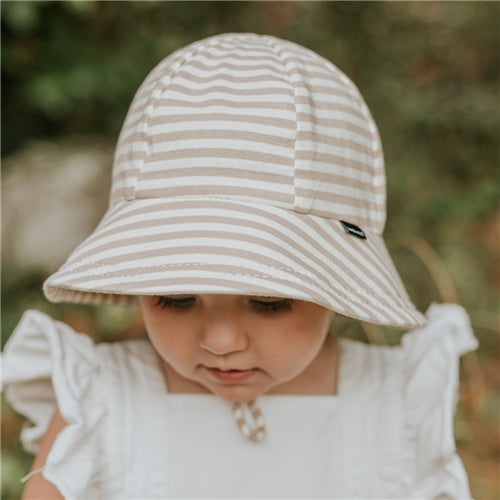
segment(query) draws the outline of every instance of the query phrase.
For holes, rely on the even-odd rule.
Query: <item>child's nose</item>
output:
[[[235,352],[244,351],[248,346],[248,338],[238,314],[225,312],[221,310],[206,312],[201,329],[200,346],[205,350],[213,354],[221,356]]]

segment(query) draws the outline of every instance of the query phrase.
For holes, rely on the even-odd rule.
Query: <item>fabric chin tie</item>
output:
[[[255,400],[249,403],[239,402],[234,402],[232,409],[239,429],[246,438],[254,442],[259,442],[264,438],[266,431],[265,422],[262,413]],[[247,417],[251,415],[253,422],[249,422]]]

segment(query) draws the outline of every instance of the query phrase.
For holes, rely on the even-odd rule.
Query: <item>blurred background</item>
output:
[[[468,310],[481,347],[462,359],[460,399],[455,425],[459,452],[468,470],[475,499],[499,498],[500,456],[500,375],[499,294],[500,285],[499,38],[500,2],[111,2],[87,1],[32,2],[2,1],[1,5],[2,53],[2,346],[26,308],[37,308],[102,341],[142,334],[142,325],[133,309],[47,304],[40,289],[44,279],[58,267],[73,248],[90,233],[106,208],[113,147],[134,92],[153,66],[177,48],[201,38],[223,32],[255,32],[275,35],[309,47],[338,65],[359,87],[378,125],[385,150],[388,190],[387,244],[414,301],[422,311],[433,302],[461,302]],[[2,499],[19,498],[19,478],[28,472],[32,457],[22,451],[17,437],[23,421],[2,399]],[[337,333],[366,341],[395,344],[401,332],[348,322],[335,326]]]

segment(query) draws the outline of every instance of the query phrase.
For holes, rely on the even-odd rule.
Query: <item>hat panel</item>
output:
[[[276,68],[268,62],[270,50],[266,45],[223,43],[216,45],[209,45],[190,57],[171,77],[161,96],[157,99],[149,121],[148,132],[148,152],[138,175],[135,190],[136,198],[216,196],[258,201],[291,207],[293,203],[293,182],[295,123],[295,111],[293,91],[290,84]],[[260,60],[248,61],[247,56],[258,56]],[[232,58],[230,65],[226,60],[230,53]]]
[[[148,152],[148,130],[149,122],[156,101],[163,91],[165,85],[190,52],[188,46],[171,54],[158,64],[149,74],[136,92],[128,111],[121,130],[115,151],[112,176],[112,184],[110,196],[110,206],[125,199],[133,199],[135,192],[136,180]]]
[[[316,54],[295,44],[264,36],[229,34],[195,43],[167,58],[152,72],[139,92],[131,108],[129,120],[133,133],[124,133],[118,148],[114,184],[117,193],[130,197],[191,196],[208,195],[275,203],[283,207],[294,206],[297,211],[339,219],[347,219],[364,227],[374,227],[381,233],[385,216],[385,182],[380,146],[361,97],[349,79],[336,67]],[[134,112],[144,106],[143,93],[151,95],[149,108],[137,119]],[[295,172],[287,169],[291,160],[295,159]],[[283,175],[290,177],[285,184]]]
[[[385,192],[374,188],[374,177],[377,173],[374,167],[375,158],[373,136],[368,124],[362,104],[351,82],[333,65],[302,56],[293,61],[295,69],[292,75],[296,91],[297,109],[296,172],[296,206],[299,211],[328,217],[340,220],[345,219],[357,224],[364,228],[378,229],[378,224],[372,218],[373,207],[385,211]]]

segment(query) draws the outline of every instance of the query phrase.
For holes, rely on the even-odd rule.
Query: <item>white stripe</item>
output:
[[[257,180],[252,180],[246,179],[241,181],[237,178],[231,177],[229,172],[226,178],[220,177],[192,176],[183,177],[179,176],[169,179],[150,179],[152,180],[139,179],[136,188],[137,191],[158,189],[203,186],[209,185],[214,190],[218,187],[231,187],[246,189],[257,189],[265,191],[293,196],[293,184],[282,184]],[[239,160],[219,158],[216,164],[222,167],[229,166],[235,161],[243,161]],[[245,160],[243,164],[250,166],[255,163]]]

